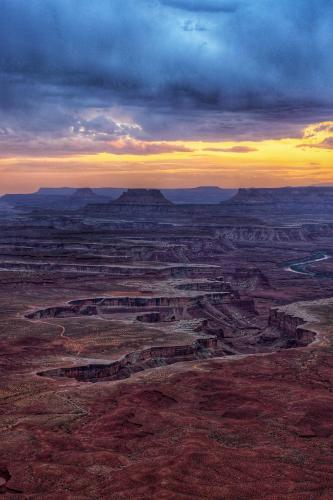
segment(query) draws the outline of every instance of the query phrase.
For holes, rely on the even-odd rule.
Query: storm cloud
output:
[[[238,2],[233,1],[219,0],[161,0],[161,3],[165,4],[165,5],[189,11],[202,12],[214,12],[212,13],[223,12],[227,13],[231,12],[235,12],[238,6]]]
[[[201,0],[6,0],[2,0],[0,22],[0,132],[0,145],[23,133],[43,137],[49,134],[63,138],[70,133],[93,142],[128,137],[141,141],[158,141],[188,138],[227,138],[230,134],[246,139],[252,134],[261,138],[266,135],[279,137],[281,121],[294,133],[311,120],[321,119],[331,113],[333,98],[333,67],[331,63],[333,50],[333,3],[328,0],[305,1],[301,0]]]

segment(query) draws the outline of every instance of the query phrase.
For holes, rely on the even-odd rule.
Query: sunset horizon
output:
[[[333,7],[322,0],[315,6],[300,0],[262,7],[260,3],[241,0],[199,2],[195,1],[145,0],[130,4],[122,11],[120,0],[84,3],[79,16],[75,15],[75,1],[34,1],[31,9],[26,2],[5,0],[2,4],[1,36],[0,165],[1,193],[32,192],[42,185],[58,186],[65,184],[97,186],[178,187],[210,184],[228,187],[296,186],[328,183],[332,180],[333,110],[330,22]]]
[[[64,184],[74,184],[79,187],[84,185],[106,187],[113,185],[117,187],[194,187],[203,183],[229,188],[248,187],[272,187],[327,184],[332,183],[332,160],[333,120],[309,125],[300,131],[299,137],[272,139],[256,141],[178,141],[146,141],[134,139],[128,137],[112,141],[108,146],[114,148],[112,153],[103,150],[92,154],[58,154],[51,156],[6,156],[4,150],[0,159],[0,170],[2,179],[1,192],[28,192],[42,186],[59,187]]]

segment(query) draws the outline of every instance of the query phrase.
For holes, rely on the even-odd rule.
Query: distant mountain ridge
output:
[[[82,207],[89,203],[107,203],[120,197],[126,190],[126,188],[80,188],[78,189],[70,187],[52,188],[45,188],[41,187],[36,193],[22,194],[7,194],[1,197],[0,201],[8,203],[14,206],[34,208],[63,209],[74,209]],[[225,189],[212,186],[204,187],[192,188],[164,189],[160,191],[168,201],[178,204],[218,204],[234,195],[238,191],[233,189]]]
[[[215,186],[200,186],[193,188],[172,188],[160,189],[161,193],[171,202],[180,204],[184,203],[215,204],[219,203],[224,200],[230,198],[237,193],[237,189],[222,188]],[[106,188],[92,188],[92,191],[97,194],[115,199],[125,192],[129,188]],[[71,195],[77,188],[66,187],[61,188],[40,188],[36,193],[43,195]]]
[[[79,188],[79,189],[68,192],[68,194],[56,194],[52,195],[48,194],[42,194],[38,192],[29,194],[9,194],[2,196],[0,200],[2,204],[6,203],[16,207],[41,208],[59,210],[57,209],[66,210],[75,210],[83,207],[90,203],[98,204],[109,203],[111,199],[108,197],[102,196],[93,192],[90,188]]]
[[[333,187],[311,187],[293,187],[271,188],[240,188],[235,196],[226,201],[227,205],[244,204],[279,203],[308,203],[312,202],[329,203],[333,203]]]
[[[301,214],[310,216],[314,215],[333,216],[333,187],[313,187],[308,187],[259,188],[252,188],[248,189],[244,188],[239,189],[237,194],[228,200],[222,201],[220,205],[227,212],[234,215],[247,213],[252,216],[267,215],[271,214],[278,215],[294,215]]]

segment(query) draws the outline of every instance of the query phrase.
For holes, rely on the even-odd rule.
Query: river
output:
[[[308,257],[301,260],[290,261],[284,265],[284,270],[295,273],[314,277],[323,278],[333,278],[333,272],[324,272],[309,270],[307,267],[309,264],[326,260],[331,259],[333,256],[325,251],[321,251]]]

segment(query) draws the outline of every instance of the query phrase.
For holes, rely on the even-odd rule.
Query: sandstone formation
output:
[[[193,498],[232,499],[265,498],[284,499],[331,498],[333,493],[332,356],[333,288],[333,221],[328,214],[300,212],[295,218],[276,206],[257,203],[253,213],[247,205],[233,215],[231,205],[174,205],[149,195],[149,204],[90,203],[80,210],[70,210],[54,199],[51,209],[30,207],[0,212],[0,492],[7,498]],[[35,197],[91,198],[90,190],[74,194],[42,192]],[[296,201],[301,212],[308,203]],[[288,195],[273,192],[272,199]]]
[[[99,364],[79,366],[80,367],[64,368],[43,372],[38,375],[49,377],[59,377],[74,378],[79,381],[83,381],[96,382],[118,380],[129,377],[130,375],[144,370],[191,360],[208,358],[216,355],[217,340],[213,338],[204,338],[196,340],[192,345],[175,346],[155,347],[137,352],[129,353],[120,360],[109,364]]]
[[[4,203],[9,203],[15,206],[27,209],[32,208],[38,209],[61,210],[77,210],[85,206],[90,203],[99,204],[109,203],[112,198],[96,194],[91,188],[79,188],[70,195],[56,194],[58,195],[45,194],[42,192],[27,194],[19,194],[5,195],[0,198],[0,206]]]
[[[171,205],[173,204],[168,200],[163,195],[160,190],[154,189],[129,189],[125,192],[116,200],[113,203],[117,205],[137,205],[141,207],[146,205],[150,206]]]
[[[315,332],[311,328],[307,328],[305,325],[311,321],[316,321],[316,318],[310,315],[303,309],[292,304],[288,306],[277,308],[272,308],[269,319],[269,326],[277,328],[284,336],[288,338],[288,347],[307,345],[314,341],[316,337]]]
[[[247,212],[252,215],[256,215],[260,212],[277,216],[289,215],[293,217],[320,216],[333,216],[333,187],[302,187],[296,188],[284,187],[286,188],[268,189],[264,188],[240,189],[236,195],[227,201],[222,202],[223,207],[231,213],[235,214]]]
[[[217,204],[224,200],[232,197],[238,191],[234,189],[226,189],[213,186],[202,186],[195,188],[176,188],[162,189],[161,191],[166,198],[172,202],[183,204],[187,203],[192,204]],[[38,190],[36,194],[40,195],[57,196],[71,196],[77,189],[68,187],[58,188],[51,188],[43,187]],[[121,188],[104,187],[102,188],[94,188],[93,192],[98,195],[112,199],[118,198],[127,189]]]

